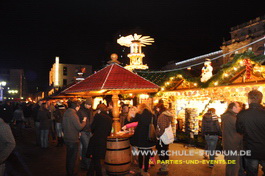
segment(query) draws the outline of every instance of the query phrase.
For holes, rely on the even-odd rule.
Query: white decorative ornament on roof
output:
[[[142,54],[142,48],[140,47],[143,47],[147,45],[152,45],[153,42],[154,44],[154,39],[149,36],[145,36],[134,34],[135,35],[130,35],[123,37],[123,36],[118,39],[117,42],[119,44],[122,46],[130,47],[130,53],[127,55],[130,59],[130,65],[126,65],[125,68],[131,71],[135,69],[140,69],[145,70],[143,69],[148,69],[148,67],[147,65],[143,65],[142,58],[145,56],[143,52]]]
[[[152,45],[153,42],[154,44],[154,39],[149,36],[147,36],[137,35],[136,33],[133,35],[129,35],[125,37],[120,37],[117,41],[117,43],[121,45],[122,46],[130,47],[132,43],[137,42],[138,42],[142,45],[140,46]]]
[[[204,67],[202,68],[201,81],[201,82],[205,82],[209,80],[213,75],[212,73],[213,71],[213,67],[211,65],[211,61],[210,59],[206,59],[205,64],[204,62]]]

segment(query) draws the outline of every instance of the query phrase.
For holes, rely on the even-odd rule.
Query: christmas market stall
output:
[[[155,83],[161,86],[161,90],[156,94],[155,101],[163,99],[165,103],[172,111],[175,115],[176,131],[183,131],[197,135],[200,131],[202,116],[209,108],[215,108],[218,116],[225,112],[226,109],[229,102],[234,101],[238,101],[247,104],[247,93],[253,89],[257,89],[264,93],[265,93],[265,68],[262,64],[265,60],[265,55],[255,56],[252,51],[249,50],[243,53],[235,55],[233,60],[221,66],[217,73],[213,75],[210,60],[206,60],[200,77],[195,77],[190,74],[189,70],[180,70],[168,72],[139,72],[138,74]],[[265,103],[265,99],[263,99],[263,103]]]
[[[120,94],[136,94],[158,92],[159,86],[124,68],[116,63],[112,63],[101,70],[88,77],[84,80],[73,85],[63,91],[63,93],[68,94],[75,95],[81,97],[95,97],[105,95],[112,95],[113,108],[112,112],[114,123],[113,121],[114,134],[108,138],[107,146],[107,150],[105,162],[106,168],[109,174],[117,174],[115,175],[123,174],[129,171],[130,167],[131,157],[131,153],[129,139],[129,135],[118,135],[121,128],[119,120],[119,111],[118,102]]]

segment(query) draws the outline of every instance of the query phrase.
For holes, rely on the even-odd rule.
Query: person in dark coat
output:
[[[38,118],[37,119],[38,113],[38,112],[42,103],[42,101],[40,101],[34,105],[32,111],[32,115],[34,122],[36,137],[36,145],[40,146],[40,131],[39,126],[40,128],[40,122]]]
[[[79,115],[80,122],[86,117],[87,119],[85,127],[82,129],[81,133],[80,140],[82,147],[81,158],[82,156],[81,164],[81,168],[87,170],[88,170],[90,162],[90,158],[86,158],[88,157],[86,155],[89,142],[90,139],[92,135],[91,132],[91,125],[93,121],[93,110],[92,108],[93,102],[92,98],[89,98],[81,104],[80,109],[78,112],[78,117]]]
[[[202,133],[205,137],[206,142],[208,147],[208,150],[210,158],[209,166],[211,169],[214,165],[214,158],[215,152],[213,151],[217,148],[216,147],[218,140],[218,136],[221,136],[221,129],[218,120],[218,118],[215,113],[215,109],[213,108],[209,108],[206,114],[204,114],[202,122]]]
[[[48,137],[50,125],[50,120],[51,116],[49,110],[47,109],[47,105],[46,103],[42,103],[42,104],[38,112],[37,118],[39,119],[40,123],[40,134],[41,144],[41,148],[48,148]]]
[[[125,125],[127,120],[129,110],[129,106],[127,104],[123,104],[121,108],[121,112],[119,116],[121,127]]]
[[[242,150],[242,146],[243,146],[242,142],[243,138],[241,134],[239,134],[236,130],[236,119],[237,119],[236,115],[240,112],[241,108],[240,104],[237,102],[233,102],[229,104],[227,109],[225,113],[221,115],[222,123],[221,125],[222,129],[222,140],[223,150],[227,152],[228,155],[225,155],[225,159],[226,161],[231,160],[235,160],[237,164],[227,164],[226,167],[226,176],[231,176],[231,175],[235,176],[239,175],[244,175],[244,172],[242,168],[240,170],[240,166],[242,166],[241,161],[241,157],[239,156],[229,155],[229,151],[231,155],[231,151],[234,152]]]
[[[26,122],[26,126],[27,128],[31,128],[31,119],[32,113],[32,109],[31,105],[32,107],[31,103],[27,103],[26,105],[25,103],[23,110]]]
[[[13,123],[15,124],[16,128],[16,136],[21,136],[22,134],[22,129],[24,125],[25,120],[23,110],[21,105],[18,105],[16,110],[14,111],[13,116]]]
[[[79,132],[85,127],[87,118],[85,117],[82,122],[81,124],[80,122],[77,113],[80,108],[80,106],[78,102],[71,102],[70,104],[70,108],[67,109],[64,114],[63,118],[62,125],[64,136],[64,141],[66,145],[66,167],[67,175],[70,176],[77,175],[77,173],[75,173],[75,168],[77,161],[79,149]]]
[[[63,136],[62,125],[62,121],[64,113],[66,110],[65,106],[61,104],[59,104],[55,106],[56,110],[53,113],[55,120],[55,125],[56,125],[55,127],[57,135],[58,141],[57,146],[60,147],[58,146],[63,146]]]
[[[13,118],[13,109],[9,101],[6,101],[4,104],[0,105],[0,111],[1,117],[3,117],[5,119],[6,123],[11,123]]]
[[[248,93],[248,98],[249,108],[245,110],[240,112],[237,116],[236,127],[237,132],[243,134],[243,146],[244,150],[248,150],[251,151],[251,156],[245,156],[244,158],[245,164],[245,168],[248,176],[254,176],[258,175],[258,167],[260,163],[262,166],[263,174],[265,174],[265,108],[261,105],[263,94],[257,90],[253,90]]]
[[[107,141],[107,137],[110,135],[112,127],[112,120],[110,116],[108,115],[107,111],[108,109],[106,105],[102,104],[98,107],[98,113],[94,116],[94,120],[91,126],[91,131],[93,135],[92,136],[89,142],[87,154],[87,156],[91,158],[91,162],[87,175],[90,176],[94,176],[96,172],[96,176],[101,176],[102,174],[102,165],[105,158],[106,149]]]
[[[145,175],[149,175],[147,171],[148,171],[149,161],[150,158],[152,153],[152,147],[155,146],[156,142],[152,142],[148,140],[149,126],[154,115],[152,114],[151,110],[147,105],[143,103],[138,106],[138,110],[139,110],[136,118],[138,119],[138,124],[136,128],[135,127],[135,132],[131,139],[131,143],[132,145],[137,147],[139,151],[138,161],[139,163],[139,170],[140,168],[142,174]],[[144,164],[144,172],[142,169],[143,165]],[[143,155],[145,153],[148,155]]]

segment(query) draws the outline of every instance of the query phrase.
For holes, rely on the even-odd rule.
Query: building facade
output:
[[[56,57],[55,62],[52,67],[49,73],[49,85],[56,88],[62,88],[77,81],[83,80],[83,79],[92,74],[92,66],[90,65],[85,65],[71,64],[67,64],[59,63],[59,57]]]
[[[1,90],[0,101],[5,100],[12,100],[25,99],[23,98],[27,96],[26,82],[23,69],[0,69],[0,81],[1,83],[3,82],[6,84],[1,84]]]
[[[236,26],[231,28],[230,35],[231,33],[231,40],[225,41],[224,41],[222,47],[221,45],[221,50],[222,48],[224,54],[228,53],[242,47],[251,43],[265,36],[265,15],[252,20],[249,20],[251,21]],[[259,55],[264,54],[264,44],[265,44],[264,40],[261,41],[253,44],[247,47],[243,48],[237,52],[242,53],[248,49],[251,48],[255,55]],[[233,57],[235,53],[231,53],[224,57],[224,61],[225,63],[231,60]]]

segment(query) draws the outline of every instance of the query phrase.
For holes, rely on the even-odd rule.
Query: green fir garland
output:
[[[265,55],[255,56],[254,52],[248,50],[243,53],[237,54],[235,54],[234,59],[225,64],[221,66],[221,69],[206,82],[202,82],[200,81],[200,77],[195,77],[185,70],[181,70],[163,73],[137,73],[141,76],[162,87],[162,89],[169,90],[173,87],[176,86],[174,82],[169,79],[178,80],[184,80],[190,83],[198,85],[196,87],[200,88],[204,88],[213,87],[219,85],[229,85],[229,83],[230,79],[237,75],[236,74],[245,69],[245,64],[244,66],[243,60],[247,58],[248,58],[255,63],[252,64],[261,64],[265,59]]]

